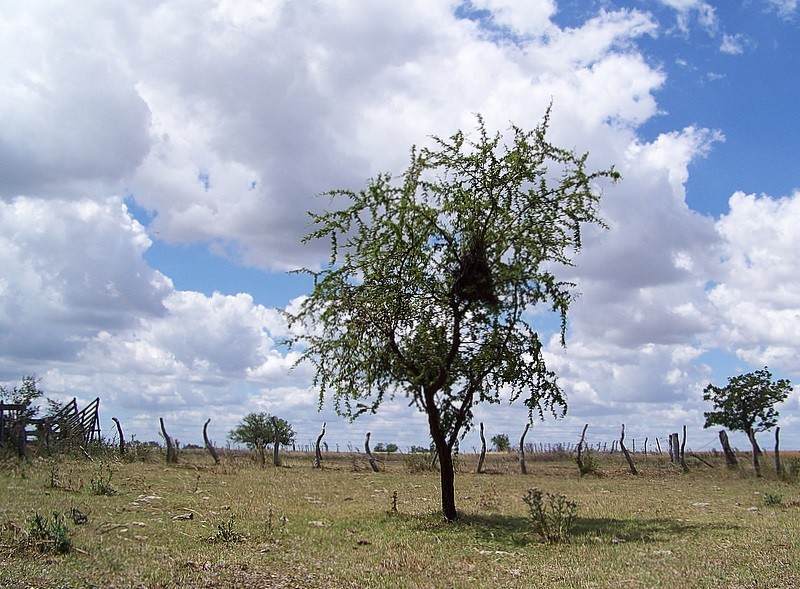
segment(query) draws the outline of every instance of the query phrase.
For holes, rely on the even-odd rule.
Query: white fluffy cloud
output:
[[[735,352],[744,360],[796,367],[798,287],[790,273],[800,249],[786,223],[797,216],[798,195],[781,200],[734,195],[729,213],[717,222],[686,207],[685,188],[690,165],[723,139],[721,133],[694,125],[643,140],[637,130],[660,113],[656,96],[667,76],[637,45],[661,32],[655,17],[641,10],[603,10],[571,29],[554,24],[557,2],[472,1],[483,21],[456,15],[456,2],[226,1],[124,3],[84,2],[17,3],[0,20],[0,210],[0,375],[9,380],[34,370],[46,379],[45,388],[65,395],[100,396],[142,436],[153,437],[158,415],[171,419],[181,440],[197,440],[196,424],[213,415],[219,435],[250,409],[284,414],[310,437],[331,409],[318,416],[308,368],[290,369],[297,358],[279,343],[286,330],[278,313],[255,302],[250,294],[224,295],[182,291],[143,260],[153,237],[172,243],[216,243],[246,264],[269,270],[316,264],[323,252],[299,245],[316,192],[337,187],[358,187],[375,172],[403,170],[410,145],[474,125],[474,113],[482,112],[490,128],[533,127],[553,100],[552,141],[590,153],[590,167],[618,166],[625,181],[606,190],[602,208],[610,230],[591,233],[573,276],[583,294],[574,305],[567,353],[554,344],[548,352],[570,394],[577,419],[592,414],[617,424],[620,414],[675,420],[698,420],[697,387],[710,376],[702,355],[711,345]],[[700,0],[665,0],[683,29],[695,21],[714,35],[718,24],[713,7]],[[395,422],[418,424],[401,402],[368,422],[402,435]],[[133,218],[124,203],[131,201],[154,216],[146,228]],[[733,54],[743,39],[730,35],[722,40]],[[525,410],[494,417],[511,425]],[[487,20],[513,37],[487,34]]]
[[[719,332],[719,344],[735,351],[737,355],[751,363],[771,366],[793,371],[800,361],[800,277],[797,272],[800,262],[800,238],[795,227],[800,214],[800,193],[796,192],[788,197],[777,199],[738,192],[730,198],[730,212],[717,222],[717,230],[723,238],[724,247],[721,253],[722,276],[719,283],[710,291],[709,297],[724,319]]]

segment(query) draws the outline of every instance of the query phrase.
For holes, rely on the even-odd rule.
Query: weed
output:
[[[542,541],[548,544],[554,544],[565,543],[569,541],[569,536],[573,526],[577,509],[576,503],[568,500],[565,495],[547,493],[546,497],[539,488],[530,488],[523,499],[528,506],[533,529],[538,534]]]
[[[65,554],[71,551],[72,547],[72,542],[69,536],[69,531],[66,524],[64,516],[58,511],[54,511],[51,518],[43,516],[36,512],[33,517],[29,520],[27,532],[28,540],[28,545],[35,547],[41,552],[53,552],[59,554]]]
[[[235,519],[232,515],[227,522],[222,522],[217,525],[217,532],[208,539],[212,543],[218,543],[223,542],[227,543],[236,542],[241,542],[245,539],[244,535],[234,530]]]
[[[764,495],[764,503],[766,506],[775,507],[782,505],[782,497],[779,493],[767,492]]]
[[[116,489],[111,484],[111,480],[115,471],[112,466],[101,462],[99,466],[98,472],[93,475],[90,480],[90,488],[93,495],[112,495],[116,493]]]

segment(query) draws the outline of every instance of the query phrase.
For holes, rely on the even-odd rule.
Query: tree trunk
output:
[[[315,448],[315,453],[314,468],[321,468],[322,455],[321,452],[321,441],[324,436],[326,432],[326,424],[324,421],[321,432],[317,438]]]
[[[725,430],[719,430],[719,437],[720,441],[726,461],[727,468],[738,468],[738,461],[735,454],[731,448],[727,434]]]
[[[168,434],[165,428],[164,422],[163,418],[159,418],[160,426],[162,434],[165,440],[166,446],[166,461],[169,463],[177,463],[177,453],[172,438]]]
[[[118,431],[119,437],[119,452],[121,456],[124,456],[126,451],[125,440],[123,432],[121,425],[119,421],[116,417],[112,417],[112,420],[115,424]]]
[[[370,438],[371,436],[371,432],[367,432],[365,440],[365,452],[368,457],[369,463],[371,468],[375,473],[379,472],[379,468],[371,452],[369,445]]]
[[[479,429],[479,434],[481,442],[481,451],[477,465],[476,473],[482,473],[486,452],[486,442],[484,434],[484,425],[481,421]]]
[[[624,444],[625,430],[624,424],[622,424],[621,435],[619,442],[620,446],[620,449],[629,465],[630,472],[635,475],[639,474],[633,462],[627,449]]]
[[[281,437],[280,431],[278,427],[277,418],[273,415],[271,419],[272,422],[274,435],[273,452],[273,466],[277,467],[281,466],[281,461],[279,456],[279,452]]]
[[[756,476],[760,478],[762,476],[761,471],[759,458],[760,450],[755,437],[755,433],[752,429],[748,429],[746,433],[752,445],[753,463],[756,474]]]
[[[521,436],[519,444],[518,457],[520,468],[522,475],[527,474],[525,459],[524,441],[530,427],[530,423],[531,422],[527,423]]]
[[[203,435],[204,443],[206,448],[212,456],[216,464],[220,464],[221,461],[217,451],[216,450],[208,437],[207,432],[207,428],[211,420],[210,417],[205,423],[203,429]]]
[[[780,458],[779,447],[780,443],[779,441],[780,427],[777,427],[775,433],[775,442],[774,457],[777,477],[781,478],[783,474],[783,470]]]
[[[454,467],[452,457],[452,451],[445,444],[442,452],[438,448],[437,444],[437,454],[439,455],[440,469],[440,476],[442,496],[442,504],[443,514],[446,521],[454,521],[458,519],[458,515],[455,504],[454,473]]]

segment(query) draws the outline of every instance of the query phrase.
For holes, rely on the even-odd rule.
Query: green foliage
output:
[[[496,451],[500,452],[504,452],[509,451],[510,447],[510,442],[509,438],[507,434],[498,434],[491,437],[491,442]]]
[[[547,493],[546,497],[539,488],[531,488],[523,498],[528,507],[532,527],[544,543],[551,544],[567,543],[574,524],[577,508],[576,503],[567,499],[565,495]]]
[[[99,462],[98,469],[91,477],[89,483],[89,487],[93,495],[112,495],[116,493],[116,489],[110,484],[114,473],[114,468],[109,464],[103,462]]]
[[[562,345],[574,285],[559,279],[557,269],[569,265],[582,244],[581,233],[584,224],[602,225],[597,213],[599,197],[595,190],[599,180],[620,178],[613,169],[591,173],[586,170],[587,156],[553,146],[546,139],[550,110],[532,132],[512,125],[509,136],[490,135],[480,115],[474,140],[460,130],[447,139],[434,137],[434,148],[412,149],[410,165],[400,177],[379,173],[362,191],[336,190],[325,193],[335,208],[312,217],[316,228],[304,240],[328,240],[332,246],[329,263],[320,271],[304,270],[314,276],[314,288],[295,314],[287,313],[288,322],[297,335],[291,343],[306,346],[301,359],[313,363],[320,400],[331,394],[337,412],[351,418],[377,410],[384,399],[403,394],[426,415],[442,468],[442,485],[453,483],[450,455],[457,440],[472,426],[474,407],[483,402],[498,403],[502,389],[509,392],[512,401],[522,398],[532,414],[565,413],[567,404],[553,372],[546,367],[542,343],[531,319],[531,308],[542,304],[560,316]],[[444,507],[447,519],[456,518],[455,506]]]
[[[287,421],[264,412],[247,414],[236,428],[228,433],[228,439],[233,442],[245,444],[249,448],[258,452],[262,463],[265,462],[265,450],[268,444],[273,444],[276,440],[283,445],[291,444],[295,439],[296,433]]]
[[[50,552],[58,554],[65,554],[71,551],[72,547],[72,542],[64,516],[59,511],[54,511],[51,517],[42,516],[37,511],[29,521],[27,530],[28,540],[29,544],[37,549],[41,552]]]
[[[783,500],[782,496],[780,494],[772,492],[766,492],[764,495],[764,505],[772,507],[776,507],[781,505]]]
[[[703,401],[712,402],[715,410],[705,414],[705,428],[717,425],[749,434],[770,429],[777,424],[778,412],[773,406],[785,400],[792,389],[790,381],[786,379],[774,381],[768,367],[762,369],[729,378],[727,386],[719,387],[712,384],[707,385],[703,392]]]

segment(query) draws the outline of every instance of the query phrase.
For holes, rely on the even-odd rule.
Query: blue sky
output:
[[[359,445],[368,429],[375,441],[426,444],[424,422],[400,402],[351,424],[335,417],[328,403],[319,414],[308,367],[289,370],[296,358],[279,343],[287,333],[278,312],[309,289],[308,280],[285,270],[324,262],[325,249],[300,245],[308,229],[306,211],[325,204],[312,195],[335,187],[357,188],[377,172],[403,170],[410,145],[471,126],[478,111],[493,129],[504,130],[510,121],[531,128],[553,100],[552,140],[590,154],[594,167],[618,166],[625,180],[604,192],[603,211],[611,230],[590,237],[572,276],[583,294],[573,308],[566,351],[550,341],[547,358],[568,394],[571,409],[565,420],[537,423],[531,435],[550,442],[575,441],[584,422],[599,442],[612,439],[623,422],[633,437],[662,437],[686,424],[695,449],[714,447],[716,432],[702,429],[702,387],[768,364],[776,375],[800,380],[800,278],[798,127],[800,14],[793,0],[506,1],[369,3],[331,0],[302,3],[252,0],[155,3],[133,7],[119,1],[8,5],[0,18],[0,257],[0,382],[11,384],[35,372],[50,396],[86,400],[100,396],[105,431],[111,435],[113,415],[140,439],[156,439],[160,416],[184,442],[198,442],[205,418],[218,444],[245,413],[265,410],[291,420],[306,444],[328,420],[331,443]],[[516,437],[526,421],[524,407],[501,405],[478,411],[490,430]],[[781,408],[784,444],[800,448],[800,398],[796,392]]]

